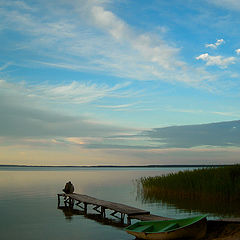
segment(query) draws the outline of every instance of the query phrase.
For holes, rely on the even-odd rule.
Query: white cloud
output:
[[[175,67],[184,65],[184,63],[176,59],[179,49],[172,47],[166,42],[160,39],[154,39],[151,35],[147,33],[141,34],[135,34],[128,24],[123,21],[111,12],[106,10],[102,7],[98,6],[93,6],[91,13],[96,25],[102,29],[110,34],[114,39],[123,43],[124,44],[128,44],[132,49],[136,50],[139,55],[146,61],[152,62],[165,69],[171,69]]]
[[[237,55],[240,55],[240,49],[236,49],[235,51]]]
[[[124,38],[129,32],[129,30],[127,24],[117,17],[111,12],[110,11],[106,11],[103,7],[99,6],[93,6],[91,10],[92,17],[94,18],[96,24],[100,27],[104,29],[110,33],[115,39],[120,40]]]
[[[229,66],[227,65],[234,64],[235,62],[235,57],[229,57],[225,58],[222,56],[212,56],[207,53],[203,54],[202,54],[195,58],[198,60],[202,60],[205,61],[207,66],[215,65],[220,67],[221,68],[226,68]]]
[[[225,43],[224,39],[219,39],[215,42],[217,43],[211,44],[207,44],[204,46],[209,47],[215,49],[222,44]]]
[[[210,2],[218,6],[228,9],[238,11],[240,10],[240,1],[238,0],[211,0],[207,1]]]

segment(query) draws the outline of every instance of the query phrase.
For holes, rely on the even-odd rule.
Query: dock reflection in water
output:
[[[114,219],[100,217],[102,216],[100,214],[90,213],[86,214],[84,211],[74,208],[67,206],[59,206],[58,208],[60,211],[61,209],[64,214],[66,219],[70,221],[73,220],[74,215],[81,215],[88,219],[94,220],[95,221],[103,225],[110,225],[115,227],[121,229],[127,226],[126,224],[121,223],[121,222]]]

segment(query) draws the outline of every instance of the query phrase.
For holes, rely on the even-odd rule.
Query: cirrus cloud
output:
[[[177,82],[194,87],[202,87],[208,89],[207,85],[209,81],[213,79],[214,75],[206,71],[202,71],[189,65],[181,55],[181,48],[176,45],[172,40],[166,39],[162,32],[154,33],[152,31],[140,30],[126,21],[115,13],[111,8],[110,1],[62,1],[56,5],[43,0],[45,4],[30,5],[35,11],[25,8],[19,8],[15,1],[8,4],[9,7],[4,7],[0,9],[0,18],[6,29],[15,32],[16,36],[21,35],[21,38],[14,38],[13,45],[10,42],[9,49],[31,53],[31,59],[27,53],[20,59],[14,55],[14,65],[27,68],[32,67],[36,68],[43,67],[67,69],[72,71],[102,73],[116,77],[138,80],[154,80],[172,83]],[[69,15],[69,9],[71,9],[71,15]]]
[[[126,87],[129,86],[130,82],[125,82],[110,86],[106,84],[99,84],[88,82],[80,82],[74,81],[67,84],[52,84],[44,83],[33,85],[23,83],[12,83],[5,81],[7,80],[0,79],[0,93],[6,91],[9,95],[10,91],[12,94],[19,95],[19,91],[22,96],[34,100],[40,99],[43,100],[48,100],[54,102],[63,103],[80,104],[93,102],[101,99],[107,97],[124,97],[128,91],[122,90]]]

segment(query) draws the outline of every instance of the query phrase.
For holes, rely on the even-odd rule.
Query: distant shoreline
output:
[[[0,167],[14,167],[12,168],[19,167],[25,167],[44,168],[183,168],[202,167],[218,167],[231,166],[236,164],[206,164],[186,165],[143,165],[97,165],[85,166],[87,165],[82,166],[78,166],[72,165],[73,166],[63,165],[55,165],[57,166],[52,165],[48,166],[38,165],[8,165],[0,164]]]

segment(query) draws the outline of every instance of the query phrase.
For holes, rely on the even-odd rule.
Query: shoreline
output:
[[[20,167],[25,167],[44,168],[185,168],[200,167],[198,168],[205,167],[218,167],[233,166],[237,164],[194,164],[188,165],[184,164],[172,165],[152,165],[154,164],[146,165],[85,165],[81,166],[77,165],[35,165],[10,165],[0,164],[0,167],[13,167],[11,168]]]
[[[236,240],[240,239],[240,222],[238,218],[237,220],[239,221],[226,221],[219,219],[221,220],[208,220],[207,225],[207,231],[206,236],[201,239],[203,240]]]

